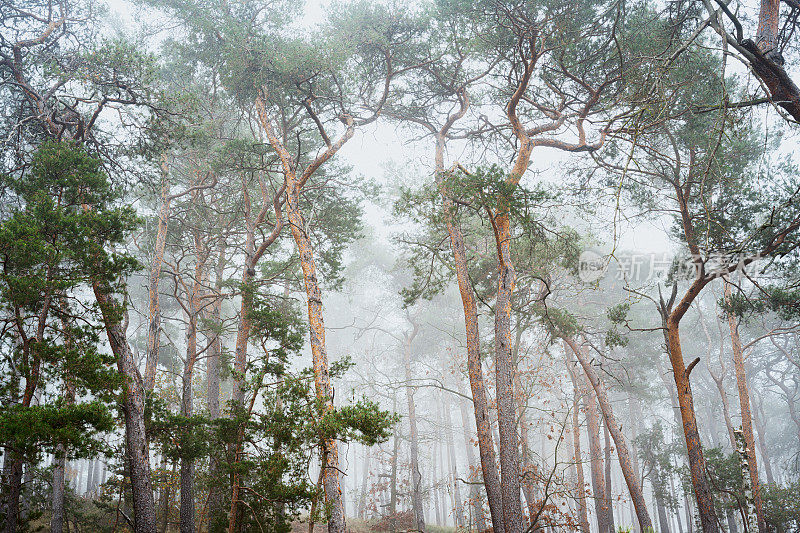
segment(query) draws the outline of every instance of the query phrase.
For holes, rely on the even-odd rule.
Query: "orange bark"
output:
[[[728,312],[727,319],[731,335],[734,366],[738,390],[743,434],[745,443],[754,502],[757,516],[758,528],[760,533],[765,533],[766,525],[764,518],[763,509],[755,448],[755,440],[753,430],[749,391],[744,363],[743,351],[736,318]],[[732,295],[730,282],[723,278],[725,301],[730,302]]]
[[[674,314],[667,319],[666,336],[669,356],[677,392],[677,396],[689,462],[691,478],[694,490],[702,527],[705,533],[715,533],[719,530],[710,485],[706,476],[706,463],[698,430],[689,375],[683,359],[679,328],[679,321]]]
[[[347,129],[342,136],[306,167],[299,177],[293,166],[293,159],[274,132],[267,114],[265,98],[263,93],[257,97],[256,105],[260,121],[272,147],[280,158],[285,180],[285,196],[288,221],[298,252],[302,269],[308,309],[310,342],[312,352],[316,397],[323,405],[326,412],[333,409],[333,390],[330,382],[329,367],[325,337],[322,296],[317,276],[315,255],[313,245],[306,230],[306,223],[299,206],[301,188],[318,168],[334,155],[354,134],[353,118],[348,116],[343,119]],[[331,533],[345,533],[346,521],[339,479],[338,445],[334,438],[321,443],[324,493],[330,510],[327,529]]]
[[[473,405],[482,474],[488,501],[493,528],[496,533],[504,533],[501,487],[489,417],[487,396],[480,354],[480,342],[477,312],[477,307],[468,273],[466,250],[463,233],[455,218],[455,205],[445,184],[444,155],[445,140],[448,129],[465,114],[468,106],[466,95],[462,93],[460,110],[449,119],[436,135],[435,160],[437,183],[442,199],[442,207],[450,241],[456,276],[464,314],[467,351],[467,365]]]

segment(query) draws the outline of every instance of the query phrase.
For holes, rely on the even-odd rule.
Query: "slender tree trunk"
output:
[[[450,474],[452,478],[455,519],[455,525],[460,528],[464,528],[464,513],[460,491],[458,469],[457,465],[453,434],[453,425],[452,416],[449,403],[443,398],[444,420],[444,430],[446,433],[446,438],[448,454],[448,460],[450,467]]]
[[[521,503],[520,468],[520,454],[518,432],[516,421],[516,406],[514,384],[516,369],[513,364],[511,329],[511,307],[516,275],[512,262],[510,248],[511,232],[508,205],[501,205],[494,217],[499,268],[497,294],[495,304],[495,358],[496,400],[498,417],[499,451],[501,471],[501,489],[505,533],[521,533],[525,527]]]
[[[661,489],[657,487],[654,491],[656,503],[658,510],[660,533],[670,533],[670,529],[666,511],[666,506],[664,500],[664,496]],[[660,487],[663,487],[663,480],[658,479],[656,482]]]
[[[523,463],[522,480],[521,486],[528,509],[530,520],[533,520],[540,511],[536,504],[536,499],[534,482],[535,468],[530,456],[528,423],[524,415],[523,407],[521,404],[518,418],[520,423],[521,458]],[[532,523],[531,525],[535,532],[540,526]]]
[[[759,533],[766,533],[766,524],[764,520],[763,507],[760,491],[760,485],[756,455],[755,442],[752,424],[752,418],[750,402],[750,396],[744,362],[744,356],[736,319],[731,313],[727,317],[730,330],[735,372],[739,398],[743,437],[746,447],[747,460],[756,513],[756,517]],[[727,279],[723,279],[725,300],[730,302],[731,296],[731,284]]]
[[[194,460],[188,457],[181,457],[180,464],[180,533],[194,533],[195,514],[194,493]],[[189,319],[189,330],[187,334],[187,360],[182,377],[182,389],[181,414],[186,417],[191,417],[193,413],[192,382],[193,367],[196,354],[196,329],[193,318]]]
[[[418,456],[418,435],[416,413],[414,397],[414,390],[410,383],[413,377],[411,369],[411,349],[412,343],[418,332],[418,326],[414,323],[412,333],[405,335],[405,341],[403,345],[403,356],[406,385],[406,391],[409,425],[411,482],[412,502],[415,531],[425,532],[425,521],[422,506],[422,479]],[[438,500],[435,505],[438,511]]]
[[[611,445],[608,427],[608,422],[604,421],[603,427],[604,431],[604,450],[605,472],[605,488],[606,504],[608,511],[608,516],[609,528],[612,532],[616,531],[613,509],[612,480],[611,475],[612,471],[611,454]]]
[[[599,533],[605,533],[610,532],[610,525],[608,521],[608,515],[607,500],[605,494],[605,488],[603,454],[600,444],[599,431],[599,418],[594,395],[586,391],[584,399],[587,422],[587,428],[589,440],[592,489],[595,506],[595,511]]]
[[[434,517],[436,526],[441,527],[442,523],[440,507],[440,488],[436,477],[437,455],[435,452],[432,457],[433,461],[431,472],[430,488],[430,497],[433,501],[434,507]]]
[[[126,450],[133,496],[134,518],[134,533],[153,533],[156,528],[155,508],[151,480],[149,457],[149,449],[144,420],[144,391],[141,377],[119,316],[122,307],[96,282],[93,287],[96,299],[102,311],[104,324],[111,349],[116,358],[119,372],[123,377],[123,396],[122,409],[125,417],[126,431]]]
[[[437,136],[435,157],[436,161],[437,181],[442,199],[442,206],[450,240],[457,280],[464,313],[467,351],[467,364],[475,418],[480,461],[494,533],[504,533],[504,526],[501,487],[489,417],[487,396],[481,361],[477,308],[471,282],[468,273],[466,249],[463,234],[459,225],[455,219],[455,204],[443,183],[445,176],[443,159],[445,136],[441,131]]]
[[[234,385],[232,394],[234,403],[241,408],[244,401],[247,363],[247,348],[252,326],[251,314],[253,305],[253,291],[252,282],[255,275],[256,260],[255,255],[255,224],[250,215],[250,203],[249,196],[246,191],[247,185],[243,179],[243,190],[245,198],[246,220],[246,232],[244,249],[245,253],[245,258],[241,281],[242,290],[236,338],[234,352]]]
[[[577,358],[595,392],[605,423],[606,430],[611,434],[615,443],[619,462],[630,495],[635,507],[640,529],[644,531],[653,527],[646,505],[637,474],[634,470],[631,457],[626,440],[620,426],[615,417],[612,408],[605,386],[590,363],[587,357],[572,339],[564,338],[565,341]],[[613,525],[610,519],[609,526]]]
[[[677,396],[689,462],[691,477],[701,523],[704,533],[718,533],[718,520],[714,509],[713,496],[710,485],[706,476],[706,464],[697,424],[689,375],[683,359],[679,328],[679,318],[672,315],[666,318],[665,323],[666,329],[665,333],[670,361],[677,392]]]
[[[87,475],[86,490],[86,494],[91,493],[94,483],[95,483],[94,478],[94,466],[95,460],[90,458],[87,462]]]
[[[50,526],[51,533],[62,533],[64,526],[64,516],[65,510],[64,506],[65,480],[65,466],[66,462],[63,445],[59,444],[56,451],[55,460],[55,466],[53,470],[53,489],[52,494],[53,500],[52,504],[53,508]]]
[[[723,382],[724,376],[722,373],[719,377],[709,370],[713,381],[714,381],[720,396],[723,414],[723,419],[725,423],[729,438],[732,448],[735,448],[735,440],[732,421],[730,416],[729,399]]]
[[[640,430],[641,409],[638,403],[638,398],[636,398],[630,390],[627,393],[628,416],[630,424],[630,443],[632,468],[640,487],[643,492],[643,482],[638,460],[638,450],[637,441]],[[637,522],[636,517],[635,506],[631,500],[630,506],[631,520]],[[641,533],[641,528],[637,527],[633,530]]]
[[[674,479],[672,475],[668,474],[670,486],[670,491],[672,496],[672,500],[676,502],[678,501],[678,497],[677,493],[675,489]],[[676,511],[674,517],[677,523],[679,533],[683,533],[683,528],[680,516],[680,513]]]
[[[55,462],[55,467],[53,471],[53,490],[52,488],[53,508],[51,522],[51,533],[62,533],[64,529],[65,507],[65,469],[66,465],[65,448],[62,444],[58,444],[54,458]],[[75,401],[75,392],[74,383],[68,374],[64,379],[65,391],[65,405],[73,405]],[[69,343],[69,337],[64,341]]]
[[[370,474],[370,449],[365,449],[364,465],[362,475],[362,479],[358,514],[359,518],[364,519],[365,517],[367,494],[367,490]],[[395,431],[394,442],[395,447],[397,443],[397,437]],[[393,457],[394,457],[396,468],[396,449]],[[396,408],[392,410],[396,413]]]
[[[172,483],[167,483],[164,500],[161,533],[166,533],[169,521],[169,516],[171,508],[172,502],[171,490],[172,488]],[[176,467],[174,463],[173,463],[171,471],[172,473],[171,477],[174,477]]]
[[[774,486],[775,482],[770,459],[767,449],[766,444],[765,429],[763,425],[763,403],[760,403],[753,411],[753,418],[758,437],[759,450],[765,467],[767,483]]]
[[[567,368],[573,387],[572,429],[573,439],[573,457],[576,474],[577,487],[579,492],[577,500],[578,508],[578,517],[579,531],[582,533],[590,533],[590,528],[588,518],[588,511],[586,503],[586,487],[581,448],[579,413],[579,398],[581,395],[581,388],[578,384],[570,363],[567,359]],[[565,354],[569,353],[570,349],[564,340],[564,346]]]
[[[468,409],[466,401],[458,401],[460,410],[468,465],[470,469],[476,466],[472,441]],[[477,484],[470,484],[470,498],[475,519],[475,525],[479,533],[485,531],[487,527],[483,513],[482,498],[481,492]],[[459,394],[464,394],[463,387],[461,380],[456,380]]]
[[[392,533],[397,531],[397,499],[398,464],[399,442],[399,437],[396,430],[394,433],[390,475],[390,498],[389,502],[390,524]]]
[[[437,485],[441,500],[442,520],[440,524],[446,526],[448,521],[449,512],[452,508],[447,504],[448,489],[448,485],[447,481],[448,475],[445,462],[445,454],[444,441],[439,430],[437,449],[438,449],[438,464],[440,468],[438,477],[434,476],[437,480]],[[437,413],[439,416],[439,420],[441,420],[441,413]]]
[[[150,266],[148,289],[148,335],[144,383],[145,391],[149,393],[154,389],[156,372],[159,356],[159,339],[161,314],[159,296],[159,287],[166,241],[171,200],[169,193],[169,186],[167,182],[166,159],[162,157],[162,178],[161,201],[158,216],[158,221],[155,244]]]
[[[214,328],[212,341],[209,355],[206,360],[207,396],[207,405],[210,419],[220,418],[220,364],[222,353],[222,306],[221,285],[224,280],[225,258],[225,252],[226,248],[224,238],[221,237],[215,273],[216,298],[211,309],[211,322]],[[223,508],[223,494],[216,482],[212,482],[209,488],[208,506],[209,525],[219,516]],[[209,459],[209,473],[212,480],[216,480],[221,476],[220,467],[220,458],[212,454]]]
[[[288,172],[287,177],[286,199],[287,213],[291,231],[298,249],[304,280],[307,298],[311,349],[312,349],[316,396],[324,405],[326,411],[333,409],[333,391],[330,381],[323,312],[322,295],[317,278],[316,265],[313,246],[306,230],[306,223],[301,213],[299,203],[299,185],[295,176]],[[330,533],[345,533],[346,524],[339,481],[338,447],[335,439],[329,439],[323,445],[326,452],[326,464],[322,465],[325,470],[323,483],[326,500],[331,509],[328,521],[328,529]]]

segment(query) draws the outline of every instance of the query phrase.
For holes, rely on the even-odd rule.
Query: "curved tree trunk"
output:
[[[481,361],[477,308],[471,282],[469,278],[465,243],[462,231],[455,218],[455,205],[443,183],[444,175],[443,153],[444,149],[444,135],[440,133],[437,137],[436,152],[435,151],[437,179],[442,200],[442,207],[449,236],[458,286],[464,313],[467,351],[467,363],[477,434],[480,461],[494,533],[504,533],[501,486],[489,418],[487,396]]]
[[[312,353],[316,396],[323,404],[326,411],[333,408],[333,390],[331,386],[324,325],[322,296],[317,277],[315,256],[313,245],[306,231],[306,222],[299,207],[300,190],[318,168],[332,157],[354,135],[354,122],[351,116],[344,117],[346,131],[334,144],[329,142],[326,150],[307,166],[301,177],[297,176],[291,156],[275,133],[268,117],[264,93],[259,93],[256,104],[259,120],[281,162],[285,180],[284,186],[288,220],[293,238],[296,244],[303,274],[308,309],[310,342]],[[323,463],[320,467],[324,470],[323,483],[326,500],[330,510],[328,529],[330,533],[344,533],[347,528],[339,479],[338,447],[335,438],[321,442]],[[280,205],[276,197],[275,206],[277,224],[271,236],[272,241],[280,230]],[[259,247],[262,253],[265,246]]]
[[[611,434],[615,443],[619,462],[627,487],[635,508],[640,529],[644,531],[653,527],[637,475],[634,470],[627,442],[614,415],[608,395],[604,384],[599,377],[585,355],[572,339],[564,338],[565,341],[577,358],[595,392],[605,423],[606,430]],[[609,526],[613,523],[609,520]]]
[[[133,354],[127,341],[125,331],[120,320],[120,305],[96,282],[93,286],[95,297],[102,312],[104,324],[111,349],[116,359],[119,373],[123,376],[123,397],[122,408],[125,418],[126,429],[125,434],[127,459],[129,467],[134,514],[134,533],[153,533],[156,528],[156,518],[149,459],[149,449],[144,420],[144,393],[142,380]]]
[[[294,176],[287,175],[286,203],[288,219],[291,231],[298,249],[303,275],[307,299],[311,347],[312,351],[316,394],[317,398],[323,402],[326,410],[333,409],[333,392],[330,381],[323,314],[322,296],[317,277],[313,245],[306,231],[306,224],[299,207],[299,186]],[[323,443],[326,460],[321,466],[324,470],[323,483],[326,500],[330,508],[330,515],[328,519],[328,532],[333,533],[344,533],[346,529],[345,518],[339,481],[338,447],[335,440],[331,439]]]

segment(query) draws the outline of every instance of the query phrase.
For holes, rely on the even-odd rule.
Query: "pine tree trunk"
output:
[[[489,418],[487,396],[481,361],[477,308],[471,282],[468,273],[466,249],[463,234],[455,218],[455,204],[443,184],[444,174],[443,156],[445,137],[440,133],[437,137],[435,157],[437,181],[442,199],[442,207],[448,231],[459,291],[462,302],[465,321],[468,372],[476,426],[480,461],[494,533],[504,533],[502,498],[500,480]]]
[[[758,437],[759,450],[765,467],[767,483],[774,486],[775,485],[775,481],[770,459],[766,445],[765,429],[763,426],[763,403],[759,403],[756,409],[753,410],[753,418]]]
[[[161,314],[159,296],[159,285],[165,248],[171,199],[169,195],[169,188],[166,178],[166,162],[162,160],[162,178],[161,203],[158,215],[159,219],[157,228],[155,244],[149,272],[148,293],[148,335],[144,383],[145,391],[149,393],[154,389],[156,372],[159,356],[159,339]]]
[[[611,457],[611,445],[608,427],[608,422],[604,420],[603,428],[604,430],[604,450],[605,472],[605,487],[606,505],[608,512],[608,521],[610,531],[615,532],[616,530],[613,509],[612,482],[611,475],[612,468]]]
[[[501,479],[501,490],[503,506],[504,528],[505,533],[521,533],[525,528],[521,504],[520,467],[520,454],[518,432],[516,421],[516,406],[514,384],[517,369],[513,366],[511,328],[511,307],[516,275],[512,262],[510,248],[511,233],[508,206],[501,204],[494,219],[499,268],[497,294],[495,302],[495,369]]]
[[[621,470],[625,479],[628,490],[636,510],[639,527],[643,531],[653,527],[651,519],[646,507],[646,503],[642,492],[637,473],[633,470],[633,465],[627,442],[615,417],[612,408],[605,386],[581,349],[572,339],[564,338],[565,341],[577,358],[596,395],[605,423],[606,430],[613,437]],[[613,527],[613,519],[609,517],[608,527]],[[610,476],[607,476],[607,484],[610,484]],[[605,468],[610,471],[610,462]],[[610,493],[605,496],[610,499]]]
[[[198,355],[197,343],[198,323],[200,316],[202,299],[204,291],[206,272],[205,267],[208,256],[208,251],[198,231],[194,229],[195,264],[192,283],[186,309],[187,314],[186,355],[182,378],[182,389],[181,414],[187,418],[193,416],[193,394],[192,385],[193,373]],[[180,510],[180,533],[195,533],[194,459],[182,455],[180,469],[180,487],[181,491]]]
[[[322,295],[317,278],[316,263],[313,246],[306,230],[306,223],[300,211],[299,200],[299,185],[296,177],[287,174],[286,204],[289,223],[298,251],[302,269],[307,298],[311,350],[312,350],[316,395],[325,407],[326,411],[333,409],[333,392],[330,381],[323,312]],[[323,481],[325,495],[330,511],[327,530],[331,533],[346,533],[346,521],[343,508],[339,480],[339,467],[337,442],[331,438],[322,444],[325,451],[326,463],[321,467],[325,469]]]
[[[584,474],[581,447],[579,416],[579,402],[578,404],[579,392],[573,378],[573,385],[574,389],[572,430],[573,436],[573,457],[575,468],[577,486],[579,491],[578,500],[578,511],[579,531],[582,533],[590,533],[590,528],[588,518],[588,511],[586,503],[585,478]]]
[[[187,457],[181,457],[180,464],[180,533],[194,533],[195,514],[194,493],[194,463],[192,459]],[[196,354],[196,328],[193,324],[194,320],[190,318],[190,324],[187,336],[187,360],[182,377],[182,391],[181,414],[186,417],[191,417],[193,413],[192,382],[193,367]]]
[[[409,425],[411,482],[412,502],[412,508],[414,516],[414,530],[421,532],[425,532],[425,521],[422,506],[422,479],[418,456],[418,435],[416,413],[414,397],[414,390],[411,385],[413,377],[411,369],[411,345],[418,332],[418,326],[414,323],[412,332],[405,335],[405,341],[403,345],[403,357],[406,385],[406,393]],[[436,501],[437,515],[438,513],[438,501]]]
[[[584,395],[584,405],[586,413],[588,438],[589,438],[592,491],[595,504],[595,512],[599,533],[606,533],[610,531],[610,525],[608,521],[608,515],[607,500],[605,494],[605,488],[603,454],[600,444],[599,429],[599,418],[594,395],[587,391]]]
[[[53,504],[53,509],[51,521],[51,533],[62,533],[64,529],[65,507],[65,469],[66,465],[65,448],[60,443],[57,447],[54,459],[56,465],[53,471],[53,487],[52,492]],[[67,374],[64,379],[65,391],[65,405],[74,405],[75,399],[75,390],[73,382]],[[69,336],[65,342],[69,342]]]
[[[370,474],[370,453],[369,449],[365,449],[364,465],[362,473],[359,507],[358,512],[359,518],[364,519],[366,518],[365,514],[366,510],[367,490]],[[395,432],[394,441],[395,450],[394,451],[393,458],[396,466],[396,455],[397,437]],[[396,412],[396,408],[394,408],[392,412]],[[394,478],[396,481],[396,473]]]
[[[467,403],[463,400],[459,400],[458,404],[460,409],[464,441],[465,445],[468,465],[470,470],[476,466],[470,429],[470,423]],[[487,528],[485,518],[483,512],[481,492],[477,484],[470,484],[470,498],[472,505],[472,513],[475,518],[475,526],[478,532],[484,532]],[[463,385],[460,379],[457,379],[457,389],[460,394],[464,395]]]
[[[732,314],[728,314],[727,318],[731,335],[734,365],[740,404],[740,411],[742,422],[742,430],[744,439],[751,486],[755,508],[757,524],[759,533],[766,533],[766,524],[764,520],[763,507],[760,491],[760,484],[757,463],[750,402],[750,396],[744,363],[743,351],[736,318]],[[730,302],[731,296],[731,284],[727,279],[723,279],[725,299]]]
[[[657,488],[654,490],[656,503],[658,510],[660,533],[670,533],[669,521],[667,517],[666,508],[663,495],[660,488]],[[660,479],[655,482],[661,486],[662,482]]]
[[[706,464],[697,424],[689,375],[683,359],[679,328],[679,318],[673,315],[666,318],[665,323],[666,329],[665,334],[671,366],[675,383],[682,424],[689,462],[691,479],[695,494],[699,516],[704,533],[718,533],[718,525],[711,488],[706,475]]]
[[[56,451],[55,461],[55,466],[53,470],[53,489],[52,494],[53,500],[52,505],[53,507],[50,528],[51,533],[62,533],[64,526],[64,518],[65,468],[66,460],[64,454],[64,446],[59,444]]]
[[[671,496],[672,496],[672,501],[677,502],[678,500],[678,496],[675,487],[673,476],[670,474],[668,474],[669,479]],[[683,533],[683,528],[680,516],[680,513],[676,511],[674,514],[674,517],[677,523],[679,533]]]
[[[453,493],[453,507],[455,514],[455,525],[460,528],[464,528],[464,519],[463,502],[461,498],[459,483],[459,477],[456,459],[456,453],[454,444],[452,415],[449,404],[443,395],[442,401],[444,412],[444,430],[446,434],[446,438],[448,457],[448,462],[450,469],[450,476],[452,477]]]
[[[122,408],[125,418],[126,430],[125,434],[127,459],[130,474],[134,513],[134,533],[153,533],[156,528],[155,507],[151,482],[148,444],[144,420],[144,393],[143,386],[134,355],[131,350],[119,317],[121,306],[111,298],[105,290],[96,282],[93,287],[96,299],[102,311],[104,324],[111,349],[116,358],[119,372],[123,378],[123,397]]]
[[[224,280],[225,258],[225,244],[224,239],[220,239],[219,253],[215,270],[215,278],[216,298],[212,306],[210,320],[214,328],[210,352],[206,362],[207,396],[207,405],[209,416],[212,420],[220,417],[220,364],[222,353],[222,304],[223,300],[220,290]],[[223,495],[217,483],[212,481],[209,488],[208,507],[209,525],[213,522],[215,518],[220,516],[223,508]],[[212,454],[209,460],[209,475],[212,480],[220,479],[220,458]]]
[[[393,445],[390,476],[390,498],[389,502],[390,524],[392,533],[397,532],[397,512],[398,490],[397,492],[398,469],[399,437],[396,430],[393,439]]]

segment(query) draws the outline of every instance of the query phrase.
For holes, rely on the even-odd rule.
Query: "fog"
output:
[[[263,532],[691,533],[800,532],[800,370],[798,121],[797,2],[522,1],[296,2],[281,0],[0,0],[0,327],[0,522],[4,531]]]

